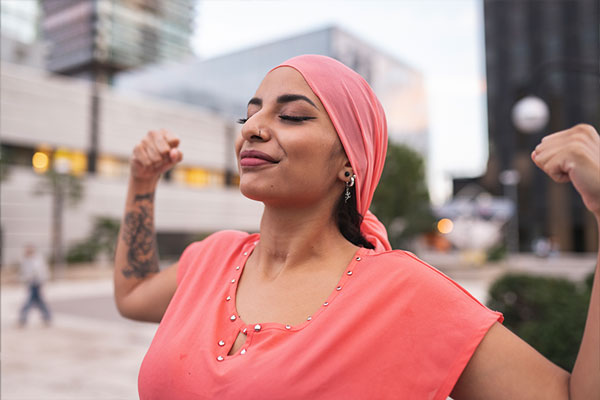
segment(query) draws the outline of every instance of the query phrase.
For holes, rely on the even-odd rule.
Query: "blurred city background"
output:
[[[600,6],[596,0],[469,0],[329,1],[89,0],[0,0],[0,256],[2,287],[2,399],[137,399],[137,370],[157,325],[130,322],[120,318],[112,301],[111,261],[125,201],[129,157],[135,144],[151,129],[168,129],[180,137],[184,161],[163,177],[156,197],[156,227],[162,264],[174,262],[186,245],[223,228],[257,232],[263,206],[240,195],[233,142],[240,129],[235,120],[246,115],[246,104],[268,69],[293,56],[308,53],[330,55],[357,71],[369,82],[383,104],[388,120],[390,144],[385,170],[371,208],[387,226],[393,247],[412,251],[459,282],[478,299],[505,313],[507,325],[562,367],[571,369],[582,331],[598,245],[597,224],[571,185],[554,183],[531,163],[530,152],[545,135],[584,122],[600,128]],[[47,325],[34,313],[26,327],[19,323],[19,312],[27,296],[20,269],[26,246],[32,244],[51,269],[42,292],[53,316]]]

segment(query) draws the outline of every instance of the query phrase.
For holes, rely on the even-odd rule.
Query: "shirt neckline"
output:
[[[346,267],[336,286],[321,306],[302,323],[297,325],[293,325],[276,322],[264,322],[249,324],[242,320],[237,310],[236,304],[239,281],[245,267],[248,259],[254,250],[260,239],[259,233],[250,236],[248,240],[243,246],[235,262],[229,283],[230,287],[228,291],[226,300],[228,304],[227,308],[229,317],[241,333],[245,333],[253,331],[278,330],[282,331],[295,332],[302,330],[316,320],[335,300],[353,278],[355,266],[363,259],[368,249],[359,247],[354,254],[352,259]]]

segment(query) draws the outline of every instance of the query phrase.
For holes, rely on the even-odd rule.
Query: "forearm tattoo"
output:
[[[150,273],[159,272],[159,267],[156,240],[153,223],[153,211],[152,213],[154,192],[134,196],[134,202],[136,209],[125,214],[122,238],[125,243],[129,246],[127,253],[127,259],[128,263],[127,267],[122,270],[123,275],[128,278],[133,276],[137,278],[144,278]]]

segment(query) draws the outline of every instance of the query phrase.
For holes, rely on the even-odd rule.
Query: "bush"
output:
[[[564,279],[509,274],[498,279],[491,287],[489,292],[490,296],[488,306],[492,309],[502,312],[505,318],[504,325],[553,362],[570,372],[574,364],[582,337],[591,293],[591,284],[593,279],[589,278],[579,285]]]
[[[95,259],[99,251],[97,244],[94,241],[86,240],[85,241],[79,242],[75,244],[67,250],[66,261],[69,264],[76,263],[80,263],[93,262]]]
[[[110,258],[113,258],[120,225],[118,221],[110,218],[102,217],[97,217],[94,224],[92,231],[89,237],[77,243],[70,247],[67,253],[66,258],[67,263],[74,263],[93,262],[99,254],[104,253]]]
[[[505,243],[501,243],[491,248],[487,251],[487,260],[491,262],[495,262],[500,261],[506,258],[507,253],[507,249]]]

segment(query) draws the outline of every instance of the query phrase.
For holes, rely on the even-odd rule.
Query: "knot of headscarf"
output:
[[[384,225],[368,210],[383,169],[387,148],[387,125],[383,108],[369,85],[360,75],[337,60],[322,55],[302,55],[290,59],[274,68],[289,67],[296,69],[303,77],[316,96],[321,100],[336,130],[356,177],[357,210],[364,217],[360,228],[363,235],[374,245],[377,252],[391,249]]]

